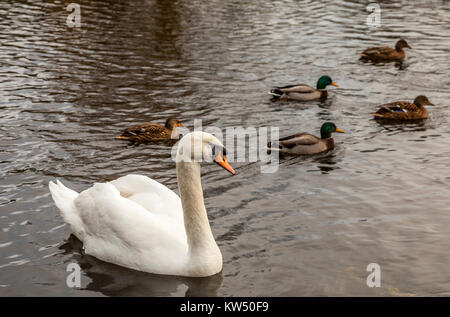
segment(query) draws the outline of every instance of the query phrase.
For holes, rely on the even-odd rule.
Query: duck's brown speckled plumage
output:
[[[413,103],[405,101],[399,101],[385,104],[381,105],[377,111],[373,114],[376,119],[405,121],[425,119],[428,117],[428,113],[425,107],[427,105],[432,105],[426,96],[419,96],[415,98]]]
[[[411,48],[405,40],[401,39],[396,44],[395,49],[388,47],[375,47],[369,48],[365,50],[361,53],[361,59],[368,61],[368,60],[376,62],[400,61],[404,59],[406,54],[402,48]]]
[[[124,130],[121,135],[115,137],[117,138],[115,139],[128,140],[135,142],[140,142],[159,141],[172,139],[178,137],[178,133],[175,128],[182,126],[178,119],[173,118],[169,118],[166,122],[165,126],[158,123],[150,122],[140,124],[132,126]]]

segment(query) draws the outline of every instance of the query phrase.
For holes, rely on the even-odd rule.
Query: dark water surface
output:
[[[216,0],[144,1],[81,1],[82,28],[69,28],[66,23],[68,1],[4,1],[0,2],[0,228],[0,295],[147,296],[221,295],[225,296],[392,295],[450,295],[450,132],[449,111],[450,63],[450,5],[448,1],[380,1],[382,12],[381,28],[376,29],[366,26],[366,1],[221,1]],[[82,255],[80,242],[70,236],[49,194],[47,183],[56,177],[79,192],[97,181],[107,181],[133,172],[147,175],[177,191],[175,167],[166,144],[133,146],[111,139],[124,127],[144,121],[163,121],[169,116],[179,117],[187,127],[192,128],[194,119],[202,119],[204,126],[280,127],[280,135],[303,131],[317,132],[324,120],[331,120],[348,133],[336,135],[337,149],[319,157],[284,159],[277,173],[261,174],[261,163],[233,163],[238,173],[232,178],[214,165],[204,165],[203,186],[212,229],[224,256],[224,272],[214,277],[199,279],[158,276],[128,270]],[[378,104],[398,100],[410,100],[422,93],[438,106],[429,108],[430,117],[426,122],[403,125],[379,125],[369,115]],[[312,84],[322,75],[329,74],[341,87],[330,89],[330,98],[325,102],[272,104],[266,92],[271,86],[300,82]],[[358,62],[358,52],[371,45],[393,45],[399,37],[405,37],[412,47],[401,70],[392,64],[374,66]],[[66,287],[66,266],[73,261],[83,266],[81,291]],[[366,287],[366,266],[373,261],[381,266],[381,288]]]

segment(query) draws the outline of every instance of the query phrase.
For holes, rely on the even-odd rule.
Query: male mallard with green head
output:
[[[144,123],[132,126],[124,130],[121,135],[114,137],[117,139],[125,140],[129,140],[134,142],[138,142],[159,141],[173,139],[177,138],[179,135],[177,128],[182,126],[179,120],[175,118],[168,118],[164,127],[160,124],[151,122]]]
[[[269,142],[267,145],[267,151],[269,155],[272,150],[285,154],[292,155],[309,155],[316,154],[330,150],[334,148],[334,141],[331,134],[335,132],[344,133],[344,131],[337,128],[335,124],[331,122],[327,122],[322,125],[320,132],[321,136],[320,138],[308,133],[302,133],[296,134],[279,139],[276,143]]]
[[[319,78],[319,79],[315,88],[304,84],[290,85],[282,87],[277,87],[270,90],[269,94],[273,95],[272,100],[273,102],[280,101],[296,100],[299,101],[308,101],[327,98],[327,93],[326,88],[329,84],[338,88],[338,84],[334,83],[329,76],[323,76]]]
[[[407,48],[412,49],[404,39],[400,39],[395,45],[395,49],[388,47],[375,47],[369,48],[365,50],[361,53],[361,60],[366,61],[381,62],[398,61],[402,61],[405,57],[405,53],[403,48]]]
[[[416,97],[413,103],[405,101],[399,101],[381,105],[378,110],[374,113],[375,119],[399,120],[400,121],[416,120],[425,119],[428,117],[428,113],[425,107],[427,105],[435,106],[428,100],[426,96],[421,95]]]

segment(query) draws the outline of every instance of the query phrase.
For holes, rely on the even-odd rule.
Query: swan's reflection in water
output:
[[[222,283],[223,276],[221,272],[213,276],[201,278],[193,278],[150,274],[129,269],[105,262],[85,254],[82,250],[82,242],[73,235],[71,235],[66,242],[59,248],[64,250],[66,254],[73,254],[71,261],[76,261],[82,269],[82,272],[91,280],[86,286],[82,285],[83,289],[100,293],[107,296],[146,296],[150,297],[163,296],[209,297],[213,296],[217,296],[217,292]]]

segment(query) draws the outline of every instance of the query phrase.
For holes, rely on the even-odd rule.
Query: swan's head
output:
[[[201,162],[205,161],[210,162],[215,162],[233,175],[236,173],[227,161],[226,156],[226,150],[222,143],[215,137],[207,132],[195,131],[186,135],[179,141],[177,153],[177,162],[183,161],[186,162]]]

